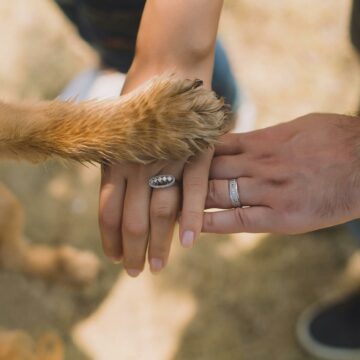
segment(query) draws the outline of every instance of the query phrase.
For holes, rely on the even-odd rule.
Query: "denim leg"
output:
[[[360,0],[353,0],[350,25],[350,33],[352,44],[360,55]],[[356,219],[347,223],[346,227],[355,238],[360,246],[360,219]],[[359,108],[360,110],[360,105]]]
[[[233,113],[236,113],[241,102],[241,90],[237,84],[236,80],[234,76],[226,53],[224,48],[218,39],[216,42],[214,68],[212,82],[212,87],[215,92],[220,96],[225,98],[226,103],[230,104],[232,109]]]
[[[360,55],[360,0],[353,0],[350,25],[350,35],[352,43],[355,48],[358,52]]]
[[[360,247],[360,219],[356,219],[346,223],[346,227],[353,237],[354,237]]]

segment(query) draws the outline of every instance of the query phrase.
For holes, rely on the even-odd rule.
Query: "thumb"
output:
[[[227,234],[234,233],[248,232],[251,233],[274,232],[276,225],[278,222],[278,217],[275,211],[271,208],[264,206],[252,206],[254,207],[236,208],[229,210],[213,212],[206,212],[204,215],[202,232]]]

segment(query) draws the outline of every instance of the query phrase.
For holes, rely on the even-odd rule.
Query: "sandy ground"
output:
[[[182,250],[176,237],[169,267],[159,276],[145,275],[135,280],[127,278],[120,265],[111,265],[102,257],[97,224],[97,190],[99,182],[99,169],[51,162],[41,166],[5,162],[0,165],[0,179],[12,189],[22,201],[27,211],[26,232],[31,241],[55,244],[67,243],[96,252],[102,260],[103,269],[99,280],[87,289],[70,289],[4,272],[0,272],[0,327],[7,329],[24,329],[36,336],[49,329],[58,331],[66,346],[66,360],[89,359],[99,360],[126,359],[187,360],[191,359],[292,360],[312,359],[298,347],[294,334],[294,325],[299,314],[305,306],[341,287],[344,280],[343,273],[349,258],[356,248],[356,244],[344,227],[298,236],[239,235],[233,236],[216,236],[204,235],[191,252]],[[257,108],[257,127],[278,123],[312,111],[354,112],[360,99],[360,72],[357,59],[349,43],[347,31],[350,0],[330,0],[326,1],[295,0],[291,1],[228,0],[221,19],[220,34],[229,52],[236,75]],[[0,37],[3,45],[0,51],[0,97],[8,99],[26,99],[53,98],[80,69],[88,67],[96,61],[90,49],[76,39],[76,35],[48,0],[1,0],[0,5]]]

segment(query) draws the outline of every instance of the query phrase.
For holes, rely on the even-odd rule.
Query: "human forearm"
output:
[[[179,77],[194,78],[199,78],[203,80],[206,87],[210,89],[214,56],[214,50],[219,18],[222,6],[222,0],[174,0],[170,2],[166,0],[148,0],[145,7],[137,39],[135,58],[129,71],[123,93],[130,91],[156,74],[167,72],[175,72]]]
[[[167,263],[175,221],[180,203],[180,190],[177,186],[165,191],[149,191],[148,182],[150,177],[161,174],[171,174],[179,180],[182,178],[184,162],[190,157],[185,154],[179,162],[160,162],[145,166],[130,166],[123,170],[117,166],[105,168],[100,199],[100,225],[105,252],[112,258],[124,257],[124,265],[131,276],[137,276],[144,266],[145,255],[147,251],[151,269],[155,272],[160,271]],[[147,0],[137,38],[135,57],[122,90],[123,94],[131,91],[155,75],[173,72],[178,79],[201,79],[208,90],[211,86],[215,41],[222,0]],[[201,227],[203,206],[206,195],[206,187],[199,188],[192,182],[197,195],[196,208],[187,207],[189,211],[197,221],[196,226],[192,225],[188,230],[198,233]],[[168,111],[162,118],[163,122],[157,127],[158,133],[151,146],[156,148],[159,142],[168,135],[162,130],[175,116]],[[192,136],[192,128],[197,119],[185,113],[183,117],[177,117],[176,121],[182,123],[187,122],[188,133],[183,135],[183,139],[189,141]],[[204,169],[201,180],[206,186],[211,157],[202,160]],[[198,97],[195,101],[188,99],[187,104],[200,105],[204,100]],[[209,132],[205,128],[203,134],[198,137],[198,142],[208,136]],[[185,169],[183,184],[188,183]],[[203,120],[212,121],[208,113]],[[174,152],[174,142],[168,150]],[[159,103],[155,105],[162,107],[166,103]],[[204,150],[210,146],[203,146],[200,150]],[[168,105],[169,111],[175,107]],[[195,210],[200,216],[195,216]]]
[[[176,77],[184,79],[201,79],[203,82],[203,86],[210,90],[211,86],[211,82],[213,66],[212,60],[194,63],[193,65],[180,63],[180,61],[176,64],[157,64],[156,62],[146,61],[142,58],[135,58],[133,63],[127,75],[124,86],[122,90],[122,94],[125,94],[131,91],[158,74],[174,74]]]

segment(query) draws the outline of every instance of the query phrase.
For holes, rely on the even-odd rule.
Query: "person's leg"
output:
[[[355,239],[360,247],[360,219],[356,219],[347,223],[346,226],[349,231]]]
[[[218,39],[216,43],[215,53],[214,72],[213,70],[212,86],[213,90],[220,96],[224,98],[227,103],[231,105],[231,109],[235,114],[238,110],[239,106],[242,101],[242,96],[241,91],[237,83],[231,67],[225,50],[221,42]]]
[[[94,99],[100,100],[118,97],[120,93],[125,80],[125,75],[119,72],[115,71],[103,70],[94,68],[94,69],[85,70],[73,78],[58,97],[58,99],[66,101],[82,101]]]
[[[233,119],[234,123],[233,132],[244,132],[253,130],[255,125],[255,119],[256,115],[255,106],[252,104],[243,88],[238,84],[236,80],[225,50],[221,42],[217,39],[215,51],[215,59],[212,83],[212,88],[218,95],[223,97],[227,103],[231,105],[231,109],[234,115]]]
[[[352,11],[351,15],[350,28],[350,35],[352,43],[355,48],[360,55],[360,0],[353,0]]]
[[[360,360],[360,289],[346,296],[332,301],[325,301],[316,303],[303,311],[297,323],[297,337],[303,348],[312,355],[318,358],[328,360]]]
[[[309,353],[321,359],[334,360],[356,360],[360,359],[360,283],[359,287],[349,294],[341,298],[331,301],[321,301],[311,306],[303,312],[299,318],[297,325],[297,336],[300,343]],[[350,24],[350,36],[352,44],[360,55],[360,0],[353,0]],[[360,246],[360,218],[346,224],[346,227],[353,236]]]

